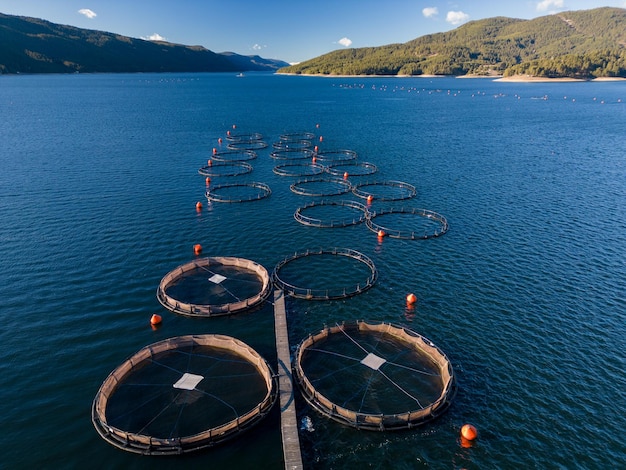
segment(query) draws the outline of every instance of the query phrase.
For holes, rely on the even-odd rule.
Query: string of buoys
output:
[[[197,257],[198,256],[202,253],[202,246],[199,244],[195,244],[193,248],[194,253]]]

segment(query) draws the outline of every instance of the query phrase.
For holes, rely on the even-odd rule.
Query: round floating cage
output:
[[[377,201],[395,201],[409,199],[415,197],[416,193],[416,187],[408,183],[397,181],[383,181],[381,182],[368,182],[357,184],[354,186],[352,190],[355,195],[359,197],[369,199],[371,197]]]
[[[430,210],[422,209],[409,209],[405,208],[395,209],[391,208],[374,212],[370,214],[366,222],[368,228],[376,233],[384,232],[386,236],[393,238],[408,239],[412,240],[419,239],[425,239],[439,237],[447,232],[449,227],[446,218],[442,215]],[[409,228],[399,229],[390,228],[388,225],[381,225],[380,220],[385,217],[396,222],[398,224],[408,225]]]
[[[312,144],[310,140],[281,140],[272,144],[273,148],[278,150],[295,149],[306,149],[311,148]]]
[[[284,259],[275,266],[272,276],[275,285],[284,291],[286,295],[307,300],[330,300],[346,298],[362,293],[374,285],[378,276],[377,270],[372,260],[360,252],[351,249],[341,248],[310,250],[294,254]],[[351,283],[350,278],[356,281]]]
[[[92,423],[102,438],[117,448],[134,453],[153,455],[175,455],[204,449],[232,438],[256,424],[265,417],[276,401],[278,386],[276,377],[268,363],[252,348],[239,340],[223,335],[191,335],[171,338],[146,346],[117,367],[105,380],[96,395],[92,407]]]
[[[212,177],[223,176],[237,176],[250,173],[254,169],[251,165],[244,161],[220,161],[206,166],[201,167],[198,171],[200,175]]]
[[[337,150],[333,150],[317,152],[316,156],[320,160],[325,161],[340,162],[351,161],[357,159],[357,154],[354,150],[339,149]]]
[[[267,148],[269,146],[266,142],[259,140],[244,140],[240,141],[234,141],[227,144],[227,149],[238,150],[259,150]]]
[[[379,170],[375,164],[366,162],[354,162],[350,161],[348,162],[340,162],[327,165],[326,171],[333,176],[342,176],[346,174],[351,177],[365,176],[374,174]]]
[[[257,158],[257,154],[253,150],[239,149],[241,150],[218,151],[214,152],[210,159],[222,162],[232,162],[252,160]]]
[[[237,143],[241,143],[245,142],[246,143],[259,141],[263,139],[263,135],[255,132],[251,133],[246,133],[234,134],[230,131],[227,135],[226,139],[231,142]]]
[[[310,176],[315,176],[324,173],[325,167],[316,163],[289,163],[285,164],[277,165],[272,169],[274,173],[281,176],[293,176],[297,177]]]
[[[209,201],[218,202],[233,203],[248,202],[260,200],[270,196],[271,190],[267,184],[258,182],[250,182],[248,183],[242,183],[224,184],[215,186],[206,191],[205,195]]]
[[[173,269],[163,277],[157,289],[157,298],[164,307],[175,313],[188,316],[207,317],[232,314],[252,309],[262,304],[271,293],[272,285],[268,272],[262,265],[247,259],[232,257],[210,257],[197,259]]]
[[[306,179],[300,180],[290,185],[290,190],[296,194],[307,196],[314,196],[318,197],[322,196],[331,196],[343,194],[350,192],[353,189],[351,183],[347,180],[335,178],[310,178]]]
[[[352,225],[356,225],[365,221],[368,217],[368,211],[366,206],[358,202],[346,200],[336,201],[325,201],[313,202],[297,209],[294,214],[294,218],[302,224],[322,228],[331,228],[344,227]],[[306,215],[305,212],[317,214],[318,218],[310,215]]]
[[[315,138],[315,134],[308,132],[294,132],[292,133],[286,133],[280,135],[279,140],[284,141],[299,141],[303,140],[310,141]]]
[[[339,422],[361,429],[385,431],[411,428],[438,417],[447,409],[456,391],[456,385],[452,366],[444,353],[428,339],[406,328],[384,323],[374,324],[358,321],[326,328],[302,341],[295,353],[295,377],[308,403],[320,412]]]
[[[271,158],[282,160],[294,160],[311,159],[315,154],[314,150],[308,149],[283,149],[281,150],[276,150],[271,152],[270,155]]]

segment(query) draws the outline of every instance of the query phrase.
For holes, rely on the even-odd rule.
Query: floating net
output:
[[[175,313],[189,316],[206,317],[231,314],[251,309],[260,305],[270,295],[272,286],[270,277],[267,271],[262,265],[247,259],[231,257],[211,257],[209,258],[200,258],[179,266],[165,275],[162,279],[157,290],[157,298],[164,307]]]
[[[313,176],[321,174],[325,172],[325,167],[316,163],[288,163],[286,164],[276,165],[273,169],[274,173],[281,176],[294,176],[298,177],[307,176]]]
[[[376,164],[365,162],[354,162],[350,161],[346,162],[332,163],[327,165],[326,171],[332,175],[337,176],[342,176],[346,174],[351,177],[372,175],[378,171]]]
[[[282,140],[277,142],[273,143],[273,148],[278,150],[289,149],[306,149],[311,148],[312,144],[310,140]]]
[[[290,186],[291,191],[297,194],[307,196],[330,196],[344,194],[349,192],[353,189],[351,183],[347,180],[335,178],[310,178],[297,181]]]
[[[335,228],[358,224],[363,222],[367,219],[368,211],[365,205],[354,201],[345,200],[337,201],[327,201],[323,201],[310,203],[296,210],[293,217],[302,224],[322,228]]]
[[[274,283],[289,296],[310,300],[326,300],[346,298],[361,293],[375,285],[378,273],[372,260],[360,252],[351,249],[341,248],[309,250],[287,257],[275,266],[272,276]]]
[[[211,187],[206,191],[205,195],[209,201],[218,202],[235,203],[256,201],[270,196],[271,190],[267,184],[258,182],[251,182],[247,183],[242,183],[224,184]]]
[[[143,348],[115,369],[105,380],[96,395],[92,407],[92,421],[100,436],[114,446],[130,452],[153,455],[174,455],[203,449],[229,439],[259,422],[269,412],[276,400],[278,389],[276,378],[269,365],[259,354],[246,344],[234,338],[221,335],[191,335],[166,339]]]
[[[447,232],[449,227],[446,218],[442,215],[430,210],[422,209],[410,209],[403,208],[399,209],[387,209],[378,211],[371,213],[366,222],[369,229],[377,233],[382,230],[386,235],[393,238],[408,239],[412,240],[419,239],[426,239],[440,236]],[[382,225],[380,221],[385,217],[388,221],[408,228],[398,229],[390,228],[389,225]]]
[[[282,160],[294,160],[311,159],[315,154],[314,150],[308,149],[283,149],[281,150],[276,150],[271,152],[270,155],[271,158]]]
[[[374,200],[381,201],[392,201],[403,200],[413,198],[416,194],[416,187],[408,183],[397,181],[384,181],[382,182],[367,182],[355,185],[352,191],[356,196],[367,199],[370,195]]]
[[[304,132],[297,132],[281,134],[278,140],[285,141],[296,141],[305,140],[310,141],[315,138],[315,134],[306,131]]]
[[[410,330],[386,323],[374,324],[358,321],[324,328],[320,333],[308,337],[298,346],[295,356],[295,375],[306,401],[320,412],[339,422],[361,429],[386,431],[411,428],[437,417],[447,409],[456,391],[453,369],[445,354],[428,339]]]
[[[226,147],[233,150],[259,150],[267,148],[269,146],[266,142],[259,140],[255,140],[247,141],[244,140],[240,141],[229,142]]]
[[[318,151],[316,155],[319,160],[326,161],[340,162],[347,161],[355,160],[357,157],[357,153],[352,150],[340,149],[338,150],[332,150],[319,152]]]
[[[252,160],[257,158],[257,154],[253,150],[239,149],[241,150],[218,151],[214,152],[211,158],[213,160],[224,162],[228,162],[243,161]]]
[[[198,173],[204,176],[214,177],[221,176],[237,176],[250,173],[253,169],[252,166],[244,161],[222,161],[201,167],[198,171]]]
[[[260,141],[263,139],[263,135],[255,132],[251,133],[241,133],[235,134],[229,131],[226,138],[228,141],[236,143],[246,143]]]

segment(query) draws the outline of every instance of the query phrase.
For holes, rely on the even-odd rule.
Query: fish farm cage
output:
[[[175,313],[187,316],[204,317],[233,314],[258,307],[268,298],[272,291],[272,282],[269,274],[263,266],[251,260],[233,257],[209,257],[197,259],[177,267],[162,278],[157,290],[157,299],[166,308]]]
[[[92,422],[99,435],[111,445],[129,452],[147,455],[176,455],[201,450],[228,440],[256,424],[266,416],[276,401],[278,390],[277,378],[266,360],[248,345],[232,337],[221,335],[190,335],[171,338],[146,346],[127,359],[106,378],[95,397],[92,406]]]
[[[452,366],[445,354],[428,339],[406,328],[388,323],[371,323],[356,321],[326,327],[318,333],[307,337],[298,345],[295,355],[294,376],[306,400],[314,409],[336,421],[360,429],[381,431],[409,429],[438,417],[448,408],[456,392],[456,384]]]

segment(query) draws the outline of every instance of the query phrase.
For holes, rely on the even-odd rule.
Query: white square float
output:
[[[378,370],[386,361],[385,359],[376,355],[372,353],[369,353],[364,359],[360,361],[363,364],[369,367],[374,370]]]
[[[202,376],[188,373],[184,373],[182,377],[173,385],[174,388],[188,390],[194,390],[198,384],[204,377]]]

